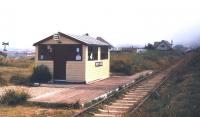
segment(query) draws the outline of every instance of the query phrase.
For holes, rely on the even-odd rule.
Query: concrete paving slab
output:
[[[131,76],[124,76],[116,77],[114,76],[91,84],[79,85],[78,83],[76,87],[76,85],[72,85],[72,87],[65,86],[67,87],[65,88],[63,88],[63,90],[56,92],[48,94],[48,93],[29,99],[29,101],[39,102],[58,103],[73,103],[77,101],[78,101],[82,104],[83,104],[92,100],[108,92],[116,89],[120,86],[122,86],[128,84],[132,82],[136,79],[141,75],[144,75],[148,73],[152,73],[152,71],[150,70],[145,70],[147,71],[140,72],[135,74]]]

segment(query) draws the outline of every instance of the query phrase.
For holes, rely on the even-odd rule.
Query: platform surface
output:
[[[109,78],[99,81],[95,82],[91,84],[79,84],[67,85],[66,83],[66,86],[62,85],[59,87],[63,87],[63,89],[55,92],[45,93],[44,95],[40,95],[33,98],[29,99],[29,101],[39,102],[58,103],[73,103],[77,101],[78,101],[82,104],[83,104],[92,100],[110,91],[114,90],[119,87],[132,82],[136,79],[141,75],[144,75],[148,73],[152,73],[152,71],[150,70],[145,70],[147,71],[140,72],[135,74],[131,76],[113,76]],[[58,87],[58,85],[55,86]]]

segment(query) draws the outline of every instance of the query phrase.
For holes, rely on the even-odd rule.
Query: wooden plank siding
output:
[[[88,46],[83,45],[82,48],[82,52],[83,50],[82,55],[82,61],[67,61],[66,66],[67,67],[66,70],[66,78],[67,82],[85,82],[85,73],[86,69],[85,69],[86,53],[86,47]]]
[[[103,79],[104,79],[109,77],[110,65],[109,67],[110,59],[110,54],[108,51],[108,59],[102,60],[100,60],[100,47],[98,47],[98,60],[92,61],[86,61],[86,65],[85,63],[86,69],[86,76],[85,80],[86,78],[86,83],[88,83]],[[103,62],[103,66],[96,67],[95,64],[95,62]],[[87,52],[88,47],[86,47],[86,55],[88,55],[88,50]],[[88,56],[86,56],[86,60],[88,60]]]
[[[108,78],[110,73],[109,74],[110,68],[110,52],[108,52],[108,59],[100,60],[101,53],[100,51],[100,47],[98,47],[98,60],[92,61],[88,61],[88,46],[84,45],[82,45],[82,61],[66,61],[66,81],[69,82],[82,82],[89,83],[102,79]],[[52,45],[53,44],[80,44],[80,43],[75,41],[61,36],[59,42],[52,39],[49,40],[41,43],[46,45],[48,44]],[[36,47],[36,55],[35,59],[36,65],[46,65],[49,69],[53,77],[53,75],[54,68],[53,67],[54,61],[40,60],[38,60],[38,44]],[[103,62],[103,66],[96,67],[95,64],[95,62]]]

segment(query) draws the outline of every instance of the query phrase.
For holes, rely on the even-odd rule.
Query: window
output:
[[[98,58],[98,47],[90,46],[88,48],[88,60],[97,60]]]
[[[108,47],[101,47],[101,60],[104,59],[108,59]]]
[[[82,58],[80,54],[80,48],[78,46],[76,49],[76,60],[79,61],[82,59]]]
[[[39,45],[38,48],[38,52],[39,50],[38,55],[38,59],[41,60],[52,60],[53,59],[52,54],[52,47],[49,45]]]
[[[163,44],[160,46],[163,48],[166,46]]]
[[[78,45],[73,44],[75,45],[69,44],[71,45],[55,45],[54,50],[54,55],[55,53],[54,57],[55,59],[62,58],[66,61],[82,61],[82,46],[77,44]]]

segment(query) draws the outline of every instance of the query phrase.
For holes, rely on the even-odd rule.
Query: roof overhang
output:
[[[107,45],[103,45],[93,44],[89,44],[79,40],[70,36],[60,32],[58,32],[59,35],[72,40],[80,43],[87,46],[98,46],[103,47],[101,46],[106,46],[110,48],[114,47],[113,46],[109,44]],[[53,35],[50,36],[35,43],[34,42],[33,46],[41,45],[40,44],[47,41],[51,39],[53,39]]]

